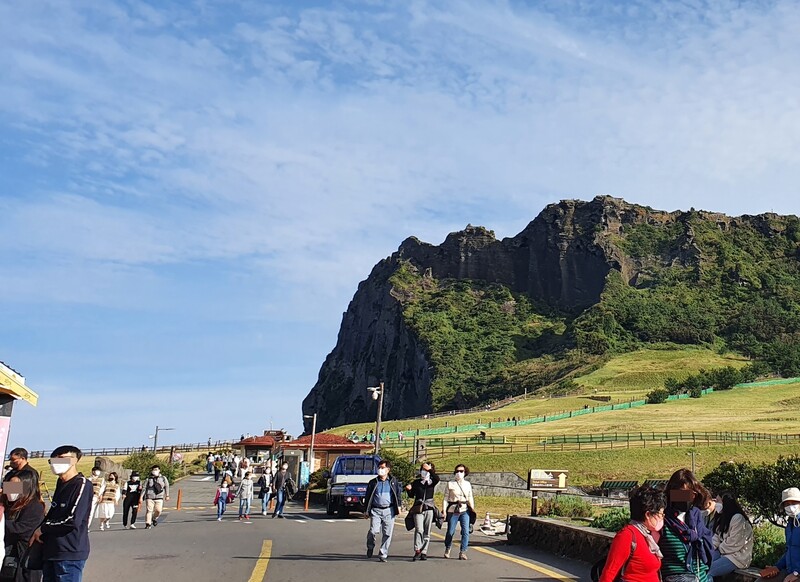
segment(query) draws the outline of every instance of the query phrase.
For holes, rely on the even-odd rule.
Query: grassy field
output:
[[[683,377],[704,368],[708,369],[729,365],[740,367],[747,361],[734,354],[722,356],[711,350],[693,347],[678,350],[641,350],[613,358],[597,370],[575,381],[585,389],[584,394],[561,398],[531,398],[519,401],[497,410],[478,413],[464,414],[432,419],[385,421],[382,426],[388,431],[443,427],[501,420],[512,417],[525,418],[566,411],[580,409],[587,405],[601,404],[593,396],[609,396],[615,403],[642,397],[653,388],[662,386],[667,376]],[[343,435],[348,435],[352,429],[361,435],[374,428],[374,422],[344,425],[325,432]],[[500,429],[491,434],[504,434]],[[587,419],[595,415],[581,417]]]
[[[474,472],[509,471],[525,477],[531,468],[569,470],[569,484],[575,486],[599,486],[603,480],[627,480],[666,479],[676,470],[683,467],[691,467],[691,447],[667,447],[662,448],[602,451],[496,454],[465,455],[434,460],[438,471],[442,475],[449,474],[457,463],[464,463]],[[774,461],[781,455],[786,456],[797,453],[795,446],[778,445],[765,446],[742,445],[738,446],[712,446],[695,448],[696,471],[701,477],[724,461],[750,462],[757,463]]]

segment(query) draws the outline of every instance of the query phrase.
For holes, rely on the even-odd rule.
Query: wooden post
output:
[[[536,517],[538,512],[538,490],[532,490],[531,507],[531,516]]]

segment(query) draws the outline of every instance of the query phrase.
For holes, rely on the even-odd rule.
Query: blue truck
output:
[[[339,517],[347,517],[351,511],[364,512],[366,503],[365,497],[368,482],[377,476],[378,464],[381,460],[379,456],[371,455],[342,455],[336,459],[329,475],[326,497],[326,509],[328,515],[338,514]]]

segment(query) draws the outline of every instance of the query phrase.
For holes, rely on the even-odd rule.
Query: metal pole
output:
[[[310,450],[309,457],[309,482],[307,486],[304,510],[308,512],[310,493],[310,476],[313,471],[314,455],[314,451],[315,437],[316,427],[317,413],[314,413],[313,417],[312,426],[312,430]]]
[[[158,435],[159,429],[158,424],[155,429],[154,438],[153,452],[155,453],[157,449]]]
[[[378,455],[380,450],[380,436],[382,417],[382,409],[384,394],[384,382],[380,382],[379,387],[379,392],[376,423],[375,448],[375,455]]]

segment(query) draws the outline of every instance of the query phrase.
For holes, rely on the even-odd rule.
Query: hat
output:
[[[800,503],[800,490],[796,487],[791,487],[793,488],[788,488],[782,491],[782,499],[781,504],[782,504],[788,501],[792,501]]]
[[[137,477],[139,476],[139,472],[137,471],[132,471],[131,476],[132,477]]]

